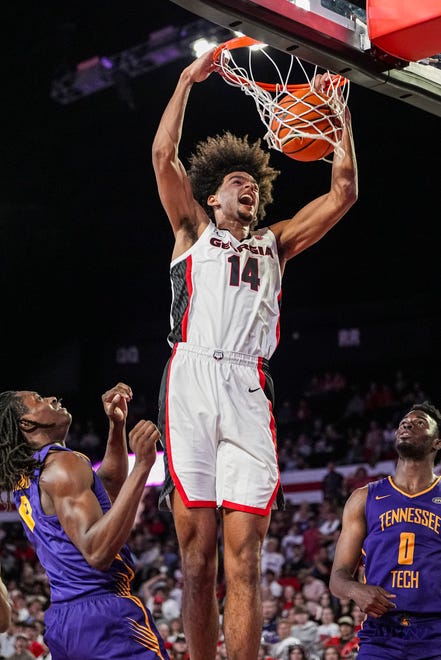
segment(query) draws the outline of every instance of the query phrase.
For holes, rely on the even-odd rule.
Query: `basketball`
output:
[[[315,161],[330,155],[335,145],[323,138],[292,134],[292,130],[313,136],[328,135],[334,142],[336,138],[336,127],[328,117],[331,112],[330,108],[324,104],[323,99],[303,87],[281,98],[276,105],[282,108],[277,110],[271,122],[270,128],[280,141],[281,151],[289,157],[301,161]],[[341,136],[341,129],[338,133],[338,140]]]

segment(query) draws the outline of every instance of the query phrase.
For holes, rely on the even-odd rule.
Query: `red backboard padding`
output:
[[[441,0],[366,0],[368,36],[373,44],[390,55],[409,61],[416,61],[441,52]]]

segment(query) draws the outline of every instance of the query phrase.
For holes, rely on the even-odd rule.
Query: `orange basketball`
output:
[[[301,161],[314,161],[328,156],[334,149],[334,145],[322,137],[310,138],[303,136],[290,136],[291,128],[313,135],[329,135],[331,139],[335,140],[335,126],[327,116],[332,111],[323,103],[323,99],[310,91],[306,92],[303,87],[283,97],[277,104],[285,110],[278,110],[271,122],[271,130],[280,139],[282,152],[291,158]],[[320,106],[320,110],[314,110],[312,106]]]

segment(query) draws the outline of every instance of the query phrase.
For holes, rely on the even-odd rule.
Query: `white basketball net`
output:
[[[240,37],[224,44],[217,49],[214,60],[218,71],[229,85],[238,87],[246,94],[253,98],[261,119],[267,130],[264,137],[269,147],[283,152],[283,145],[296,137],[326,140],[340,156],[344,153],[340,145],[342,132],[345,121],[345,111],[349,94],[350,81],[340,75],[333,75],[328,70],[326,92],[320,92],[315,89],[313,79],[318,72],[315,66],[313,74],[309,77],[301,60],[292,54],[286,53],[289,61],[288,69],[284,77],[276,63],[261,43],[246,37]],[[271,84],[259,82],[255,79],[253,68],[253,58],[263,54],[274,67],[276,82]],[[248,48],[248,69],[237,64],[231,51],[237,47],[254,46]],[[295,61],[298,65],[306,78],[306,84],[288,84]],[[278,103],[288,95],[293,100],[287,108],[285,99],[283,106]],[[293,118],[302,120],[292,125]],[[307,99],[313,97],[313,104]],[[283,129],[283,136],[279,137]],[[326,129],[322,130],[325,123]]]

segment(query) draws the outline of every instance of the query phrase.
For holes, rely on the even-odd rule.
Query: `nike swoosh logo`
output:
[[[261,388],[259,387],[254,389],[249,388],[248,391],[248,392],[252,393],[257,391]]]
[[[385,498],[390,497],[390,495],[386,495],[380,496],[377,495],[375,498],[376,500],[380,500]]]

